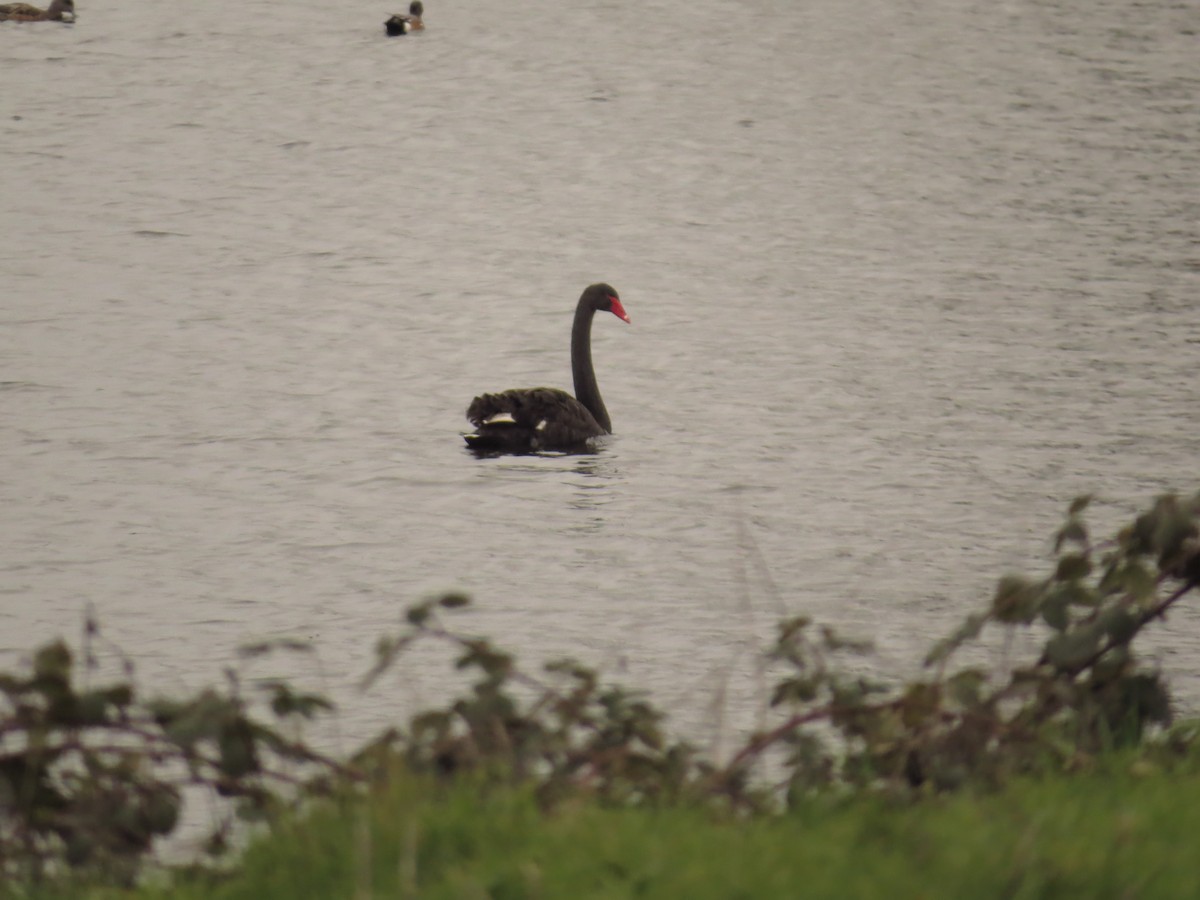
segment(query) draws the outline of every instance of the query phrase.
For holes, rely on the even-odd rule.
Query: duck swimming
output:
[[[384,23],[387,36],[400,36],[411,32],[424,30],[423,17],[423,4],[418,0],[414,0],[410,5],[408,15],[397,14],[392,16]]]
[[[74,22],[75,18],[75,9],[73,0],[51,0],[49,7],[44,10],[23,2],[0,4],[0,21],[30,22],[39,21],[51,21]]]

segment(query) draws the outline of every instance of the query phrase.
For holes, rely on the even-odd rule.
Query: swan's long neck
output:
[[[587,303],[581,301],[576,310],[572,331],[571,354],[574,385],[576,399],[590,411],[598,424],[607,432],[612,433],[612,425],[598,388],[591,357],[590,338],[591,328],[595,310]]]

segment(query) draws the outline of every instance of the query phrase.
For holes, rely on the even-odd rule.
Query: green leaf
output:
[[[512,670],[513,660],[509,654],[495,650],[487,640],[473,639],[462,642],[467,651],[456,662],[456,668],[463,669],[476,666],[489,675],[500,677],[504,677]]]
[[[839,634],[832,628],[828,626],[821,626],[822,645],[831,652],[843,650],[859,654],[870,654],[874,648],[873,640],[848,638]]]
[[[36,679],[59,682],[69,682],[72,662],[71,652],[63,641],[59,640],[43,646],[36,651],[33,662],[34,675]]]
[[[1045,650],[1046,659],[1059,670],[1073,670],[1083,665],[1097,653],[1103,631],[1092,623],[1054,636],[1046,643]]]
[[[405,617],[409,624],[416,626],[422,626],[429,618],[432,613],[430,602],[425,602],[409,607],[406,611]]]
[[[471,601],[467,595],[460,593],[448,593],[439,599],[438,603],[442,608],[451,609],[462,608],[470,605]]]
[[[275,638],[241,645],[237,649],[237,653],[240,657],[248,659],[263,656],[275,650],[282,650],[292,652],[313,652],[314,648],[310,641],[296,638]]]
[[[109,687],[101,691],[109,703],[116,707],[121,708],[128,706],[133,702],[134,692],[132,685],[125,683],[120,683]]]
[[[173,831],[179,819],[180,809],[182,801],[176,790],[165,785],[162,788],[153,792],[146,800],[142,813],[147,830],[151,833],[157,835],[165,835]]]
[[[1189,541],[1197,536],[1198,529],[1191,517],[1176,504],[1168,504],[1160,520],[1159,528],[1156,534],[1156,540],[1159,551],[1159,566],[1164,570],[1171,570],[1189,555],[1185,548]]]
[[[1195,517],[1195,501],[1191,500],[1181,504],[1177,496],[1170,494],[1158,497],[1150,511],[1138,517],[1133,526],[1122,531],[1120,541],[1130,555],[1157,555],[1160,569],[1170,575],[1190,555],[1187,549],[1188,543],[1200,534]]]
[[[334,709],[334,704],[323,696],[316,694],[295,692],[286,681],[269,681],[260,684],[260,688],[271,693],[271,709],[277,717],[284,717],[294,715],[311,720],[319,711],[328,711]]]
[[[452,719],[449,713],[443,710],[429,710],[413,716],[410,722],[410,727],[414,735],[418,737],[428,732],[440,735],[448,731],[452,723]]]
[[[810,702],[818,696],[822,679],[818,677],[789,679],[779,682],[774,689],[769,705],[773,707],[789,702],[794,703],[803,703]]]
[[[1054,549],[1056,553],[1068,542],[1076,543],[1085,547],[1088,543],[1089,537],[1087,529],[1081,521],[1072,518],[1055,534]]]
[[[1128,643],[1140,629],[1141,621],[1123,605],[1114,604],[1101,610],[1096,619],[1096,625],[1108,636],[1111,643],[1120,644]]]
[[[1174,564],[1173,576],[1183,580],[1193,587],[1200,583],[1200,543],[1192,538],[1183,547],[1180,556]]]
[[[1070,600],[1067,592],[1060,588],[1051,591],[1042,603],[1040,611],[1043,619],[1049,626],[1060,632],[1065,630],[1070,623],[1069,606]]]
[[[1075,581],[1056,584],[1052,591],[1062,595],[1070,606],[1079,606],[1093,608],[1099,604],[1100,599],[1096,592],[1085,583],[1081,581]]]
[[[909,729],[919,728],[941,709],[941,690],[938,684],[915,682],[909,684],[900,701],[899,711],[905,727]]]
[[[237,716],[237,704],[208,688],[189,702],[183,703],[171,701],[155,701],[148,705],[169,740],[181,746],[191,746],[197,742],[211,739],[218,735],[232,716]]]
[[[979,614],[972,614],[966,618],[956,631],[946,638],[938,641],[928,653],[924,660],[924,665],[929,666],[941,663],[963,644],[978,637],[989,617]]]
[[[782,644],[789,641],[798,634],[804,631],[811,623],[811,618],[805,615],[801,615],[780,621],[777,626],[779,631],[778,642]]]
[[[1141,605],[1155,596],[1157,588],[1156,579],[1141,561],[1131,558],[1117,558],[1110,565],[1100,580],[1099,585],[1100,591],[1107,595],[1122,593]]]
[[[29,690],[30,686],[29,681],[15,677],[7,673],[0,673],[0,691],[16,702],[17,698],[25,694]]]
[[[75,707],[74,724],[85,727],[105,724],[109,719],[109,714],[110,701],[105,690],[83,692],[77,697],[78,702]]]
[[[258,771],[259,765],[253,731],[245,719],[239,719],[222,729],[218,740],[219,760],[218,768],[224,775],[237,779]]]
[[[372,667],[363,677],[360,686],[364,690],[371,686],[395,661],[403,650],[413,641],[415,635],[409,634],[398,638],[388,637],[379,638],[376,645],[376,662]]]
[[[1170,695],[1167,687],[1157,674],[1140,674],[1130,678],[1126,689],[1128,697],[1137,707],[1143,719],[1163,725],[1169,725],[1172,720],[1172,713]]]
[[[1132,525],[1121,531],[1120,538],[1122,545],[1128,554],[1132,556],[1138,556],[1149,555],[1154,552],[1155,542],[1155,536],[1158,526],[1158,514],[1156,510],[1152,510],[1137,517]]]
[[[992,604],[992,614],[998,621],[1010,624],[1030,624],[1037,614],[1042,595],[1042,586],[1020,576],[1006,575],[999,580]]]
[[[1091,668],[1090,679],[1093,685],[1104,685],[1126,674],[1130,667],[1133,659],[1127,645],[1113,647],[1107,650],[1096,662]]]
[[[962,707],[969,708],[977,706],[980,702],[982,689],[986,686],[988,679],[987,673],[981,669],[965,669],[954,674],[946,683],[946,691],[951,700]]]
[[[1057,580],[1066,581],[1079,580],[1087,577],[1092,571],[1091,560],[1087,554],[1067,554],[1059,558],[1054,578]]]

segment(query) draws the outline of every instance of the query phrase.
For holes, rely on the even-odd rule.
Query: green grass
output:
[[[791,814],[745,822],[723,821],[697,808],[614,810],[581,801],[544,816],[523,791],[436,789],[405,779],[369,802],[323,807],[250,846],[236,875],[223,883],[140,890],[138,898],[254,898],[433,898],[515,900],[522,898],[808,898],[1200,898],[1200,866],[1195,853],[1200,837],[1200,774],[1152,772],[1137,778],[1124,764],[1104,773],[1042,781],[1019,781],[1000,794],[930,798],[901,804],[880,798],[816,799]],[[69,896],[103,898],[127,895],[76,889]]]
[[[699,809],[607,810],[585,802],[543,817],[526,794],[456,789],[439,798],[409,781],[372,802],[342,810],[327,809],[255,846],[246,854],[244,874],[220,888],[194,895],[225,898],[374,896],[438,898],[637,897],[705,898],[828,897],[1200,897],[1200,865],[1193,854],[1200,834],[1200,775],[1138,777],[1122,773],[1016,784],[1000,796],[959,796],[900,806],[877,798],[841,802],[815,801],[790,816],[746,822],[721,822]]]

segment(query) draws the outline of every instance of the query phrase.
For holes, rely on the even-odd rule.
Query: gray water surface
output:
[[[1200,263],[1200,8],[1193,2],[898,0],[641,0],[529,0],[517,28],[495,28],[495,5],[429,0],[424,35],[386,40],[381,22],[402,5],[214,0],[185,7],[82,0],[76,26],[0,24],[0,387],[1,661],[7,667],[43,639],[77,633],[87,603],[156,689],[215,679],[239,642],[279,634],[312,637],[320,650],[322,682],[344,703],[355,734],[379,727],[405,699],[361,698],[351,686],[406,603],[454,587],[480,603],[463,621],[533,660],[574,653],[650,690],[694,727],[712,729],[714,698],[754,705],[751,651],[781,614],[802,612],[878,642],[881,672],[911,669],[932,641],[986,601],[998,574],[1045,567],[1050,536],[1073,495],[1098,494],[1097,524],[1111,526],[1164,490],[1196,490]],[[462,448],[463,410],[476,392],[542,384],[569,387],[568,331],[577,294],[599,279],[618,288],[633,324],[597,319],[593,355],[616,433],[595,456],[476,460]],[[1199,615],[1182,609],[1163,627],[1158,656],[1192,708],[1200,707]],[[406,675],[420,702],[438,693],[439,669]]]

